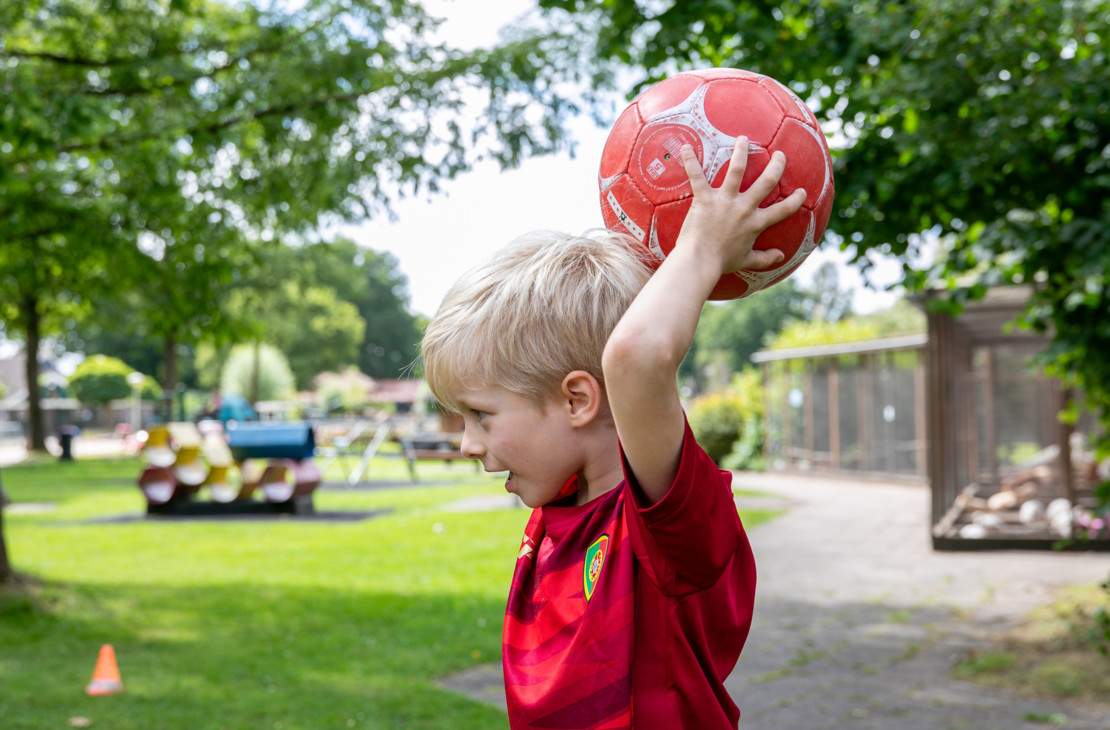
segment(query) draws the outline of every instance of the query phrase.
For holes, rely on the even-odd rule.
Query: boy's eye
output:
[[[473,410],[472,413],[476,421],[481,422],[488,414],[485,412],[477,410]]]

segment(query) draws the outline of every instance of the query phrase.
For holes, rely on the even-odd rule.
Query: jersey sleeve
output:
[[[629,531],[634,550],[648,577],[667,595],[682,595],[704,589],[715,584],[738,550],[748,549],[731,489],[732,474],[719,468],[697,443],[687,421],[678,472],[663,499],[650,506],[644,506],[644,499],[625,460],[626,489],[630,490]]]

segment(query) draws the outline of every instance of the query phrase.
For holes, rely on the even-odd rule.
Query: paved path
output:
[[[1032,607],[1049,601],[1059,587],[1102,581],[1110,572],[1107,554],[1000,551],[959,553],[933,551],[929,539],[928,490],[923,487],[745,474],[736,484],[772,495],[752,502],[752,506],[787,506],[788,513],[749,532],[760,573],[755,620],[749,642],[727,685],[742,710],[741,730],[1016,730],[1058,726],[1075,730],[1110,730],[1109,715],[1074,703],[1024,699],[948,678],[952,662],[972,648],[986,646],[991,635],[1017,623]],[[499,666],[491,665],[445,680],[444,685],[503,707]],[[1054,725],[1034,724],[1033,719],[1054,717]]]
[[[1032,607],[1050,601],[1057,590],[1068,585],[1096,582],[1110,576],[1110,559],[1105,554],[1002,551],[980,552],[936,552],[930,547],[927,488],[743,474],[737,483],[776,495],[790,506],[788,514],[749,533],[760,571],[756,615],[750,640],[727,685],[742,709],[744,730],[857,728],[861,730],[1007,730],[1038,727],[1028,719],[1055,715],[1067,718],[1064,728],[1110,730],[1110,716],[1070,703],[1025,700],[948,678],[953,661],[973,647],[986,645],[992,634],[1016,624]]]
[[[26,458],[27,454],[25,447],[22,440],[0,440],[0,468],[21,462]]]
[[[136,452],[135,444],[110,435],[78,436],[73,439],[72,454],[76,459],[87,458],[99,458],[113,456],[121,456]],[[29,454],[22,439],[0,441],[0,468],[18,463],[27,458]],[[47,451],[56,456],[61,453],[56,436],[47,436],[46,441]]]

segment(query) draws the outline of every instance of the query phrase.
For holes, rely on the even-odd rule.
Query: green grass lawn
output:
[[[52,460],[3,469],[3,485],[18,506],[5,514],[5,533],[15,569],[33,579],[31,590],[0,592],[0,726],[6,730],[68,727],[72,717],[89,718],[93,728],[195,730],[202,728],[499,728],[507,725],[501,712],[437,687],[436,678],[479,664],[499,661],[501,620],[513,561],[528,511],[522,508],[460,513],[446,508],[457,499],[504,494],[501,479],[478,473],[467,463],[418,465],[421,484],[371,489],[319,489],[314,496],[318,512],[384,510],[373,519],[329,521],[279,517],[241,520],[143,519],[145,502],[135,483],[142,466],[136,459],[59,463]],[[126,692],[92,699],[84,694],[101,644],[113,644]],[[364,478],[408,483],[402,460],[378,457]],[[749,526],[772,516],[762,513],[745,519]],[[337,465],[327,478],[341,480],[346,472]]]

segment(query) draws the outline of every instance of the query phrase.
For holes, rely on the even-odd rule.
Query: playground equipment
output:
[[[431,460],[449,463],[458,460],[472,460],[462,454],[460,450],[462,431],[453,431],[397,433],[394,425],[387,417],[372,419],[364,419],[354,422],[345,433],[332,437],[329,444],[325,443],[317,449],[320,459],[320,471],[326,470],[333,463],[350,470],[345,480],[348,487],[353,487],[360,483],[371,461],[387,439],[399,444],[412,481],[418,481],[416,465],[419,460]],[[348,463],[348,459],[357,460],[353,467]],[[480,462],[474,461],[476,468],[480,468]]]
[[[339,460],[341,466],[346,466],[345,459],[358,454],[359,458],[346,479],[347,486],[352,487],[358,484],[373,458],[392,431],[392,427],[388,419],[383,417],[372,420],[363,419],[355,422],[345,434],[332,438],[332,445],[322,447],[318,450],[323,458],[319,468],[322,472],[332,463]],[[372,425],[377,427],[365,447],[360,446]]]
[[[313,512],[312,493],[321,481],[320,471],[314,462],[315,438],[311,425],[303,422],[272,423],[254,422],[236,424],[225,432],[214,422],[205,422],[205,434],[193,423],[173,423],[152,427],[144,453],[147,463],[137,483],[146,497],[148,514],[175,515],[205,515],[282,513],[309,514]],[[203,489],[207,491],[210,500],[196,499]]]

